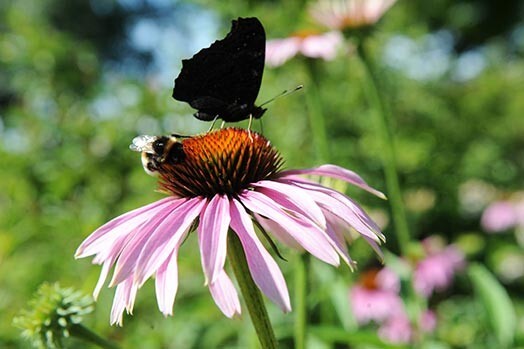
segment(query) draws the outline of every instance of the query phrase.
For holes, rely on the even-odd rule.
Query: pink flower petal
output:
[[[280,206],[269,197],[261,193],[254,191],[244,191],[241,195],[241,202],[250,210],[273,220],[283,227],[290,235],[308,251],[316,257],[330,264],[337,266],[339,265],[339,257],[327,238],[325,233],[314,224],[307,220],[294,217],[290,215]]]
[[[179,206],[165,218],[163,222],[152,232],[143,247],[139,256],[135,273],[135,281],[141,286],[169,256],[174,249],[178,249],[181,244],[184,240],[193,222],[201,212],[206,200],[198,197],[187,200],[184,204]]]
[[[378,331],[379,336],[384,340],[388,342],[397,344],[410,343],[413,333],[413,331],[408,318],[406,314],[390,318],[385,322],[381,326]]]
[[[379,323],[381,323],[392,317],[400,316],[405,314],[404,307],[402,300],[398,294],[387,290],[375,289],[368,289],[359,285],[355,285],[350,292],[350,300],[353,313],[357,322],[362,325],[372,321]]]
[[[362,238],[364,238],[374,251],[380,259],[381,262],[385,261],[384,260],[384,255],[379,246],[374,240],[365,235],[362,235]]]
[[[289,170],[280,172],[281,178],[284,177],[296,175],[314,175],[325,176],[334,178],[339,179],[359,187],[383,199],[386,199],[386,196],[381,192],[369,186],[359,175],[354,172],[344,168],[335,165],[327,164],[314,168],[310,169],[296,170]]]
[[[285,312],[291,311],[289,295],[285,280],[277,264],[263,246],[256,235],[253,226],[251,219],[242,206],[238,201],[232,199],[232,204],[230,207],[231,223],[231,227],[237,234],[242,244],[251,275],[256,284],[264,294],[279,306]]]
[[[96,301],[102,288],[108,275],[111,268],[116,259],[116,256],[115,256],[103,263],[102,269],[98,280],[94,290],[93,293],[93,297]]]
[[[417,263],[414,273],[413,280],[415,290],[422,296],[428,297],[436,290],[444,290],[452,284],[454,275],[456,272],[464,267],[464,256],[462,252],[455,247],[451,245],[442,250],[431,253],[425,258]]]
[[[343,260],[350,268],[352,271],[356,267],[356,263],[350,258],[349,254],[344,237],[328,223],[326,229],[326,234],[330,237],[333,246],[337,252]]]
[[[227,234],[229,227],[230,220],[229,211],[229,200],[227,196],[215,195],[204,210],[200,217],[200,223],[198,229],[199,242],[201,253],[201,259],[206,279],[206,284],[215,282],[219,272],[223,269],[225,262],[227,250]]]
[[[325,228],[326,224],[326,220],[321,209],[308,193],[307,191],[299,187],[280,182],[265,180],[252,184],[256,187],[263,188],[271,191],[271,197],[279,204],[287,209],[296,211],[312,220],[322,228]]]
[[[492,204],[486,208],[482,215],[481,222],[481,227],[488,232],[501,232],[513,228],[517,223],[519,218],[518,213],[513,203],[509,201],[499,201]]]
[[[128,278],[117,286],[115,294],[111,311],[110,319],[111,325],[116,324],[122,327],[123,317],[123,311],[126,310],[128,314],[132,314],[135,299],[138,288],[133,282],[132,278]]]
[[[225,272],[224,270],[220,270],[217,274],[214,282],[208,284],[209,289],[212,296],[216,304],[219,308],[228,318],[232,318],[236,314],[241,315],[241,310],[240,303],[237,292],[232,282]]]
[[[298,186],[309,190],[310,194],[313,198],[321,207],[337,216],[346,222],[360,233],[377,242],[385,241],[385,238],[376,224],[365,212],[360,206],[345,196],[336,191],[317,184],[304,181],[293,180],[292,183]]]
[[[167,205],[174,207],[179,201],[172,198],[166,198],[127,213],[113,219],[99,228],[83,241],[75,253],[75,258],[83,258],[97,253],[106,249],[108,245],[112,244],[115,240],[124,235],[130,234],[131,232],[160,211],[162,211]]]
[[[273,67],[280,66],[293,57],[298,53],[300,46],[300,40],[293,37],[291,38],[268,40],[266,44],[266,52],[265,61],[268,66]]]
[[[155,286],[157,301],[160,311],[165,315],[172,315],[174,303],[178,287],[178,275],[177,256],[178,250],[174,249],[171,254],[157,270],[155,282]]]
[[[144,246],[144,244],[151,235],[160,225],[174,210],[171,206],[166,206],[147,221],[130,233],[128,241],[122,250],[119,256],[115,267],[115,271],[112,279],[110,283],[110,286],[117,284],[132,275],[137,264],[138,258]]]
[[[301,50],[302,54],[307,57],[316,58],[321,58],[325,60],[332,60],[336,57],[338,49],[340,48],[343,42],[343,38],[339,31],[333,31],[320,35],[313,35],[305,37],[302,41]]]
[[[252,213],[258,223],[263,227],[266,233],[270,233],[274,237],[281,243],[291,248],[295,249],[299,251],[303,251],[303,247],[293,238],[289,234],[282,226],[272,220],[265,218],[258,214]]]

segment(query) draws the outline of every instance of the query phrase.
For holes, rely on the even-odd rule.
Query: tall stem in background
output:
[[[307,292],[307,274],[309,258],[307,254],[298,254],[294,272],[295,280],[295,286],[294,309],[295,313],[294,334],[294,349],[305,349],[307,321],[307,302],[306,298]]]
[[[277,341],[273,331],[261,293],[252,279],[241,243],[235,233],[230,231],[228,235],[228,250],[227,254],[243,297],[262,348],[273,349],[277,348]]]
[[[319,75],[317,63],[314,59],[305,58],[304,62],[308,78],[308,82],[305,87],[305,95],[308,112],[313,144],[316,154],[316,160],[320,163],[324,163],[329,162],[329,151],[327,139],[327,134],[324,115],[319,90]],[[308,274],[309,254],[300,254],[296,260],[295,265],[295,277],[294,281],[295,293],[295,299],[294,310],[295,314],[294,335],[294,344],[296,349],[304,349],[306,345],[307,321],[308,316],[306,296],[307,294]]]
[[[365,41],[361,41],[358,46],[358,52],[368,75],[367,84],[367,93],[372,105],[377,107],[379,119],[378,126],[380,134],[379,138],[382,142],[383,162],[389,199],[393,216],[393,221],[401,254],[405,256],[407,252],[410,236],[404,206],[401,193],[397,171],[394,136],[391,125],[391,118],[390,113],[381,89],[379,85],[379,78],[374,65],[365,48]]]
[[[308,83],[305,87],[305,95],[314,146],[316,150],[317,161],[321,163],[329,162],[329,152],[327,140],[327,135],[325,122],[325,118],[323,112],[322,104],[319,93],[319,79],[318,68],[315,60],[306,58],[305,63],[308,75]]]

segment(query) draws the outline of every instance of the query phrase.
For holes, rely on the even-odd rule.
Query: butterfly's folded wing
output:
[[[210,120],[217,116],[227,121],[238,121],[228,118],[227,111],[238,109],[246,110],[247,114],[238,119],[247,118],[249,113],[252,109],[260,88],[264,66],[265,52],[265,32],[263,26],[257,18],[239,18],[232,22],[232,29],[224,39],[215,41],[209,48],[202,49],[190,59],[182,61],[182,69],[175,81],[173,92],[173,98],[180,101],[188,102],[192,107],[209,116],[206,120]]]

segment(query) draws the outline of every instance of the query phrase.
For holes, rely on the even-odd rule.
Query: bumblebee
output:
[[[141,152],[141,159],[145,172],[152,176],[158,176],[158,172],[161,168],[162,164],[167,163],[175,164],[184,161],[185,155],[182,142],[178,139],[183,136],[173,134],[168,136],[156,136],[142,135],[134,138],[130,146],[129,146],[132,151]]]

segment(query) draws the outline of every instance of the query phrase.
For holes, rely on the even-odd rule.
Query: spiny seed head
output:
[[[81,323],[83,316],[93,311],[93,302],[92,298],[70,288],[62,288],[56,283],[52,284],[44,283],[39,288],[34,299],[29,302],[30,308],[22,310],[19,316],[13,320],[15,325],[23,330],[22,335],[31,341],[34,347],[47,349],[62,348],[62,340],[70,336],[74,326]]]
[[[183,149],[185,156],[183,161],[179,163],[165,163],[160,170],[160,189],[178,197],[212,197],[218,194],[233,196],[250,187],[251,183],[273,178],[282,165],[282,159],[277,151],[266,138],[256,132],[238,128],[226,128],[182,140]]]

